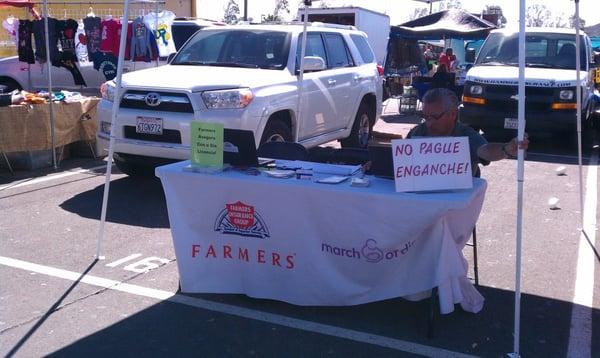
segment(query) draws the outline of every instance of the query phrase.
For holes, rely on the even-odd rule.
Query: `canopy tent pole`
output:
[[[581,111],[582,113],[581,104],[581,82],[580,73],[581,69],[580,46],[580,30],[579,7],[579,0],[575,0],[575,8],[576,46],[576,104],[578,147],[578,164],[580,207],[580,227],[583,232],[584,228],[584,208],[583,185],[582,158],[582,134]]]
[[[97,245],[96,259],[105,259],[101,254],[102,242],[104,237],[104,233],[108,198],[110,187],[110,182],[112,167],[114,146],[115,124],[116,117],[120,106],[121,90],[121,83],[123,71],[125,47],[126,43],[127,28],[126,26],[129,13],[129,0],[124,0],[124,6],[123,17],[125,25],[121,32],[118,58],[117,73],[115,80],[115,89],[112,108],[109,147],[103,196],[99,234]]]
[[[296,118],[300,118],[301,108],[302,103],[303,83],[304,65],[304,61],[306,46],[307,38],[308,6],[306,0],[305,2],[302,39],[300,58],[300,68],[298,78],[298,96],[297,103]],[[300,128],[297,128],[298,133]],[[300,123],[299,119],[297,122]]]
[[[516,235],[516,252],[515,275],[514,332],[514,341],[512,357],[520,357],[520,314],[521,292],[521,254],[523,211],[523,195],[524,173],[524,152],[519,146],[517,167],[517,212]],[[519,64],[518,97],[518,138],[519,144],[523,141],[525,126],[525,56],[526,52],[525,43],[525,0],[520,0],[519,21],[519,37],[518,46],[519,50],[518,59]]]
[[[52,94],[53,88],[52,84],[51,61],[49,39],[48,19],[49,17],[48,5],[48,1],[44,0],[44,23],[45,39],[46,61],[46,65],[48,80],[49,106],[50,122],[51,136],[52,158],[53,167],[56,171],[57,167],[56,153],[55,142],[55,123],[53,107]]]

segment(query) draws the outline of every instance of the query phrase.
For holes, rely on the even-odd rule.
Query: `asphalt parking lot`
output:
[[[488,184],[485,203],[478,223],[480,290],[487,302],[479,314],[464,313],[457,305],[455,313],[436,317],[434,338],[427,338],[428,301],[408,302],[400,298],[352,307],[301,307],[270,300],[252,299],[242,295],[188,294],[178,292],[178,274],[161,183],[155,178],[129,178],[115,170],[112,179],[102,260],[95,261],[103,190],[105,161],[74,158],[64,161],[57,172],[46,169],[12,174],[0,170],[0,355],[5,356],[131,356],[282,357],[328,357],[473,356],[498,357],[512,351],[515,252],[516,162],[512,159],[494,163],[482,170]],[[585,208],[584,235],[578,230],[580,214],[577,151],[572,141],[557,138],[532,143],[525,165],[522,286],[521,355],[525,357],[600,357],[600,258],[597,247],[598,151],[594,137],[585,140],[583,176]],[[388,115],[381,120],[375,130],[401,132],[414,125],[415,118]],[[547,203],[550,196],[559,198],[559,210],[550,210]],[[566,166],[566,176],[556,176],[556,167]],[[473,258],[468,246],[464,253],[471,264]]]

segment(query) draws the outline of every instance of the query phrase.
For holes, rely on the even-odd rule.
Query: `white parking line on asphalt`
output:
[[[579,242],[575,288],[571,318],[570,333],[567,357],[591,357],[592,335],[592,318],[594,287],[595,263],[595,256],[593,250],[595,246],[596,226],[597,186],[597,175],[598,155],[596,150],[590,160],[587,173],[584,207],[583,230],[579,238]]]
[[[81,273],[65,270],[6,257],[0,255],[0,264],[6,266],[73,281],[79,281],[91,285],[144,297],[181,304],[207,310],[301,330],[383,347],[409,353],[418,354],[431,357],[475,357],[470,355],[392,338],[299,319],[285,316],[206,300],[174,293],[121,282],[90,275],[81,276]]]
[[[73,171],[69,171],[62,173],[29,180],[26,180],[17,184],[11,184],[0,186],[0,191],[7,189],[19,188],[20,187],[37,184],[70,176],[80,174],[88,173],[95,170],[106,168],[106,165],[100,165],[102,166],[91,167],[93,168],[80,169]]]

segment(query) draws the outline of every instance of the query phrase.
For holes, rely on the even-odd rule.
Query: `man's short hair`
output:
[[[427,91],[422,99],[423,104],[443,103],[445,111],[452,109],[452,108],[457,109],[459,104],[458,98],[454,92],[446,88],[435,88]]]

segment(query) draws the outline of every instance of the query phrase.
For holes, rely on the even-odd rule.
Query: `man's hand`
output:
[[[518,149],[522,149],[526,151],[527,151],[529,143],[528,136],[526,132],[524,135],[523,141],[519,142],[517,137],[514,138],[503,146],[503,149],[507,155],[507,156],[512,157],[516,157],[518,153]]]

